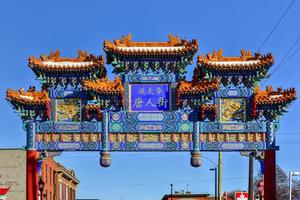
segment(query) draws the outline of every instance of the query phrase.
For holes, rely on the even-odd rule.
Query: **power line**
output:
[[[290,146],[293,145],[299,146],[300,143],[279,143],[281,144],[277,144],[281,146],[286,145]]]
[[[289,62],[287,61],[292,58],[300,49],[300,47],[296,49],[292,55],[290,55],[290,56],[283,64],[283,65],[287,63],[285,62]],[[300,82],[300,78],[296,79],[290,87],[294,87],[298,82],[299,80]]]
[[[300,137],[300,132],[278,132],[275,134],[279,134],[290,135],[299,135]]]
[[[291,86],[292,87],[294,87],[300,80],[300,78],[299,78],[295,81],[294,82]]]
[[[290,9],[295,2],[295,0],[292,0],[288,7],[287,8],[281,16],[271,31],[267,36],[258,49],[259,52],[264,46],[271,36],[276,29],[279,25]]]
[[[139,183],[125,184],[107,185],[91,185],[81,186],[80,188],[100,188],[118,187],[131,187],[138,186],[155,185],[161,184],[178,183],[196,182],[211,182],[215,180],[213,179],[204,179],[200,180],[191,180],[173,181],[156,182],[144,183]],[[226,178],[222,180],[224,181],[233,181],[249,179],[246,177],[233,177],[231,178]]]
[[[285,65],[300,49],[300,47],[296,49],[287,59],[283,62],[281,66]],[[273,71],[273,73],[274,73],[274,72]]]
[[[299,52],[299,47],[290,57],[289,55],[294,48],[297,44],[299,42],[300,38],[298,38],[289,49],[287,53],[285,55],[281,60],[275,69],[271,72],[269,76],[273,75],[276,71],[286,64],[288,61],[289,60],[295,55],[295,52],[296,54],[298,50]]]

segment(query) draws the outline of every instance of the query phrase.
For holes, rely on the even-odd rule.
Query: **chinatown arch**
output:
[[[246,50],[241,50],[241,55],[236,57],[225,57],[222,49],[198,57],[191,82],[185,79],[186,68],[192,61],[198,49],[198,40],[188,41],[169,34],[168,42],[134,42],[129,33],[120,40],[104,41],[104,48],[107,64],[114,66],[115,80],[108,80],[103,57],[90,54],[80,49],[76,58],[61,57],[58,50],[47,55],[43,54],[39,57],[29,56],[29,66],[41,83],[41,91],[30,85],[28,91],[8,89],[6,98],[21,118],[27,135],[27,200],[38,200],[38,162],[41,152],[88,151],[100,151],[100,165],[108,168],[111,164],[111,152],[117,151],[122,152],[191,152],[191,166],[198,168],[201,164],[201,152],[210,151],[220,152],[237,151],[264,152],[265,179],[265,200],[276,200],[275,153],[279,148],[276,144],[275,134],[279,127],[279,118],[290,103],[296,99],[296,89],[274,90],[270,85],[264,91],[259,88],[260,81],[268,76],[268,71],[274,62],[273,56],[269,54],[252,53]]]

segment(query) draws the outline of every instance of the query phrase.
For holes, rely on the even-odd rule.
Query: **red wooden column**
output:
[[[29,200],[38,200],[38,151],[34,150],[27,150],[26,153],[27,153],[26,176],[26,199]]]
[[[276,200],[276,151],[274,150],[269,150],[265,151],[265,162],[264,178],[264,200]]]

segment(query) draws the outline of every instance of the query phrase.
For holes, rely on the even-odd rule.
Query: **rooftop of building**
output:
[[[181,39],[177,36],[171,34],[168,36],[169,40],[165,42],[137,42],[132,40],[131,34],[123,36],[121,40],[117,39],[112,42],[107,40],[104,41],[104,50],[107,54],[107,62],[110,63],[113,61],[110,56],[112,54],[124,57],[169,57],[178,56],[180,57],[185,55],[190,52],[193,56],[197,52],[198,48],[198,41],[194,39],[195,40],[188,41],[184,39]]]
[[[246,50],[242,49],[241,51],[241,55],[236,57],[230,56],[224,56],[223,53],[223,49],[219,49],[218,51],[214,50],[213,53],[209,53],[205,55],[199,55],[198,58],[197,62],[198,66],[200,66],[206,68],[211,71],[234,72],[251,71],[255,71],[259,70],[263,68],[269,68],[274,62],[274,60],[272,54],[261,55],[260,53],[256,53],[253,55],[250,50]]]
[[[76,183],[76,185],[80,183],[80,182],[76,177],[74,170],[67,169],[67,168],[58,162],[56,162],[57,164],[57,168],[58,166],[57,172],[62,174],[66,179],[72,181],[75,185]]]
[[[280,105],[289,103],[296,99],[296,92],[295,88],[288,89],[284,90],[281,88],[279,88],[276,90],[273,89],[272,86],[268,86],[267,85],[266,90],[259,90],[261,89],[257,86],[254,90],[254,102],[258,105],[272,105],[276,104]]]
[[[179,81],[178,84],[178,90],[179,94],[188,94],[192,95],[203,94],[215,91],[216,90],[219,88],[219,84],[217,80],[213,79],[215,80],[209,81],[205,80],[201,81]]]
[[[7,90],[6,99],[11,102],[17,102],[21,104],[34,105],[45,105],[46,102],[50,102],[50,99],[47,91],[45,90],[40,91],[36,91],[34,86],[32,86],[26,91],[22,88],[23,89],[15,90],[9,89]]]
[[[108,80],[106,76],[105,78],[101,79],[98,79],[94,81],[89,81],[87,80],[83,82],[83,89],[92,91],[96,93],[103,94],[119,94],[123,93],[124,89],[121,79],[118,77],[114,77],[116,78],[112,81]]]
[[[199,194],[192,193],[189,191],[185,191],[187,192],[181,191],[183,192],[176,192],[173,194],[168,194],[163,196],[162,200],[179,199],[189,199],[193,200],[197,199],[204,200],[204,199],[209,200],[214,199],[214,197],[210,197],[210,194],[208,194],[202,193],[204,194],[197,193]]]
[[[177,36],[175,36],[171,34],[168,35],[169,40],[165,42],[137,42],[132,40],[132,36],[133,35],[130,34],[122,36],[121,40],[117,39],[116,39],[112,42],[111,42],[107,40],[104,41],[104,48],[108,48],[109,49],[114,48],[130,52],[131,51],[157,51],[163,53],[165,50],[165,52],[170,51],[175,51],[187,48],[194,48],[196,51],[198,48],[198,44],[197,40],[188,41],[184,39],[181,39]]]
[[[71,58],[65,57],[61,57],[60,50],[55,50],[57,51],[52,52],[48,55],[43,54],[38,58],[39,57],[30,56],[29,59],[29,66],[34,72],[58,74],[63,73],[83,73],[94,72],[96,71],[104,68],[104,60],[102,56],[95,56],[92,54],[88,54],[88,52],[86,51],[78,50],[78,54],[77,57]]]

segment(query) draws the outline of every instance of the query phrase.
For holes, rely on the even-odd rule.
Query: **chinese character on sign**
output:
[[[139,90],[139,94],[145,94],[145,88],[140,88]]]
[[[155,107],[157,106],[153,103],[152,104],[151,98],[149,98],[145,106],[146,106],[146,107],[150,105],[150,106]]]
[[[159,100],[159,106],[162,107],[167,108],[168,102],[168,100],[163,97],[160,97]]]
[[[162,89],[159,87],[156,88],[156,92],[159,96],[162,92]]]
[[[170,110],[170,92],[169,84],[131,84],[130,87],[130,110],[133,111],[166,111]]]
[[[153,96],[154,92],[152,90],[152,88],[148,88],[147,93],[148,94],[152,94]]]
[[[143,103],[143,100],[140,98],[136,98],[138,99],[135,99],[133,106],[133,107],[137,108],[141,108]]]

